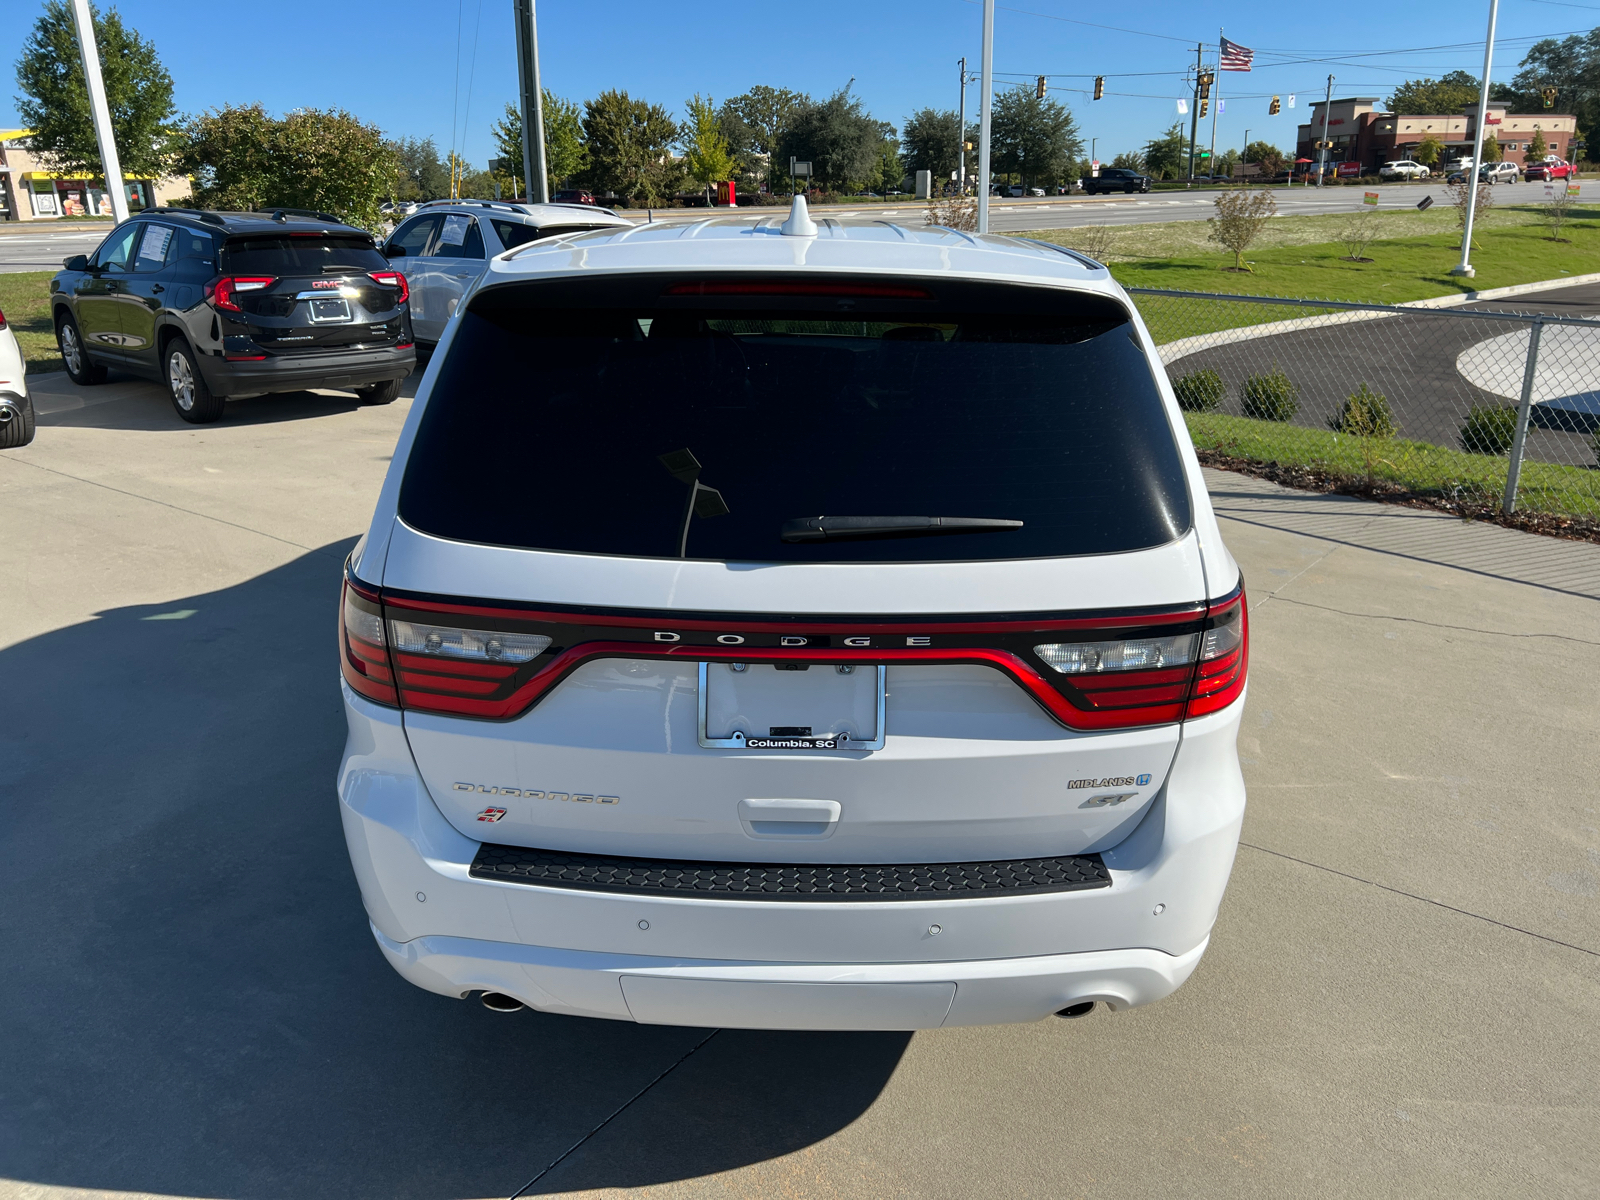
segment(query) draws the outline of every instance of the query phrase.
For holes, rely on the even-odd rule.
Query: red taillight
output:
[[[397,271],[383,271],[381,272],[370,272],[369,277],[380,284],[398,289],[399,293],[396,304],[402,304],[407,302],[409,295],[409,288],[404,274]]]
[[[354,692],[370,700],[393,707],[399,704],[389,660],[383,618],[377,593],[357,584],[347,575],[344,582],[339,621],[339,636],[343,677]]]
[[[4,315],[3,311],[0,311],[0,329],[6,328],[6,319]]]
[[[234,312],[243,312],[235,298],[237,294],[262,290],[277,281],[275,277],[226,276],[206,285],[205,295],[218,308]]]
[[[1234,595],[1212,605],[1208,615],[1208,627],[1203,636],[1196,680],[1186,715],[1192,718],[1220,710],[1235,702],[1244,691],[1247,675],[1249,646],[1248,613],[1242,584]]]

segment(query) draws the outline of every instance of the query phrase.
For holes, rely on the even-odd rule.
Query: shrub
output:
[[[1386,438],[1394,436],[1398,430],[1389,403],[1383,394],[1373,392],[1363,383],[1343,403],[1340,408],[1329,420],[1329,426],[1337,432],[1361,438]]]
[[[1592,437],[1591,446],[1596,458],[1597,464],[1600,464],[1600,428],[1597,428]]]
[[[1174,381],[1173,387],[1180,409],[1193,412],[1208,412],[1218,409],[1225,395],[1225,386],[1220,373],[1214,369],[1206,368],[1188,374]]]
[[[1247,417],[1263,420],[1287,422],[1299,411],[1299,389],[1279,367],[1270,372],[1252,376],[1246,380],[1241,390],[1242,413]]]
[[[1463,449],[1470,453],[1499,456],[1507,454],[1514,437],[1517,420],[1517,407],[1507,405],[1473,406],[1460,429],[1459,438]]]

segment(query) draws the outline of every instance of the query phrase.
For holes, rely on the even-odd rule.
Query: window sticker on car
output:
[[[137,258],[140,263],[159,263],[164,262],[173,230],[167,227],[152,224],[146,227],[138,251]]]
[[[465,242],[471,219],[461,215],[451,214],[446,215],[440,241],[440,246],[462,246]]]

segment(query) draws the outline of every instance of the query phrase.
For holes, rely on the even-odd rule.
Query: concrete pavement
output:
[[[368,409],[337,393],[240,401],[217,426],[183,426],[156,387],[132,383],[103,403],[54,387],[34,445],[0,453],[0,613],[0,950],[0,1197],[474,1197],[526,1195],[985,1197],[1589,1197],[1599,1172],[1600,814],[1591,776],[1600,701],[1600,549],[1208,472],[1226,535],[1251,588],[1252,677],[1241,747],[1252,800],[1233,881],[1204,963],[1176,997],[1143,1010],[1031,1025],[886,1035],[708,1033],[523,1014],[507,1017],[421,992],[398,980],[373,949],[340,835],[331,782],[343,741],[332,632],[339,562],[364,525],[408,402]]]

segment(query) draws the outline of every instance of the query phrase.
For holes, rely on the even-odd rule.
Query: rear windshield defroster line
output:
[[[762,562],[976,561],[1126,552],[1168,543],[1189,530],[1192,516],[1179,451],[1151,370],[1124,307],[1109,298],[1054,289],[938,280],[884,295],[862,294],[861,278],[805,277],[806,289],[720,288],[712,278],[640,275],[508,284],[481,293],[463,318],[433,389],[406,467],[399,502],[401,518],[423,532],[466,542],[606,555]],[[993,514],[1023,525],[945,538],[784,541],[784,522],[809,514]],[[671,468],[684,449],[692,470]]]

